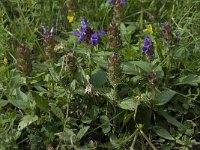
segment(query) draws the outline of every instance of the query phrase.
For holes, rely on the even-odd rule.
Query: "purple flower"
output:
[[[99,33],[99,34],[104,35],[106,34],[106,30],[105,32],[102,28]]]
[[[79,36],[80,34],[81,33],[77,30],[73,33],[75,37],[76,36]]]
[[[73,33],[75,37],[76,36],[79,36],[78,43],[78,44],[82,44],[80,43],[84,42],[88,44],[92,44],[91,45],[95,46],[100,43],[101,43],[102,39],[101,41],[100,34],[103,35],[104,35],[107,33],[103,30],[102,29],[99,33],[94,31],[94,30],[89,27],[88,23],[86,18],[83,18],[81,22],[82,25],[79,32],[79,30],[77,30]]]
[[[150,38],[150,37],[147,36],[144,40],[144,43],[142,47],[143,51],[144,52],[145,52],[147,57],[150,59],[154,58],[155,57],[153,43]]]
[[[91,37],[91,43],[94,47],[95,46],[99,43],[101,43],[102,40],[101,39],[98,33],[96,31]]]
[[[109,0],[110,5],[111,4],[115,4],[115,0]]]
[[[127,2],[127,0],[121,0],[120,3],[122,5],[126,4]],[[114,5],[116,1],[117,0],[108,0],[110,4],[113,4]]]
[[[148,37],[147,36],[144,40],[144,45],[142,46],[143,52],[147,52],[149,50],[151,43],[151,39]]]
[[[53,26],[50,31],[51,32],[48,32],[45,26],[41,26],[42,31],[43,29],[43,34],[45,38],[52,37],[56,36],[55,35],[55,28]]]
[[[86,25],[87,27],[88,23],[86,18],[83,18],[81,22],[83,24],[81,25]]]
[[[120,4],[123,5],[127,3],[127,0],[121,0]]]

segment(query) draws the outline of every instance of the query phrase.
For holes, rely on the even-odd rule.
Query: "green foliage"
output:
[[[200,4],[199,0],[168,0],[154,0],[150,1],[144,0],[127,0],[127,4],[122,7],[124,16],[118,20],[113,18],[113,5],[109,4],[108,0],[89,0],[85,1],[77,0],[49,0],[45,1],[39,0],[8,0],[0,2],[0,91],[0,149],[4,150],[11,149],[52,149],[74,149],[78,150],[85,149],[164,149],[199,149],[200,141],[199,137],[200,123],[199,115],[200,111],[199,103],[200,97],[200,67],[199,55],[200,42],[199,35],[200,14],[199,12]],[[107,31],[111,23],[118,25],[121,38],[120,48],[114,49],[110,47],[108,35],[101,36],[102,42],[94,47],[85,43],[77,44],[78,38],[73,35],[74,30],[80,29],[80,23],[84,16],[88,20],[90,27],[96,31],[103,29]],[[152,41],[155,58],[148,58],[149,54],[142,51],[143,39],[148,36]],[[16,69],[18,58],[26,58],[31,64],[27,69],[31,71],[27,74],[20,72]],[[56,30],[52,43],[51,39],[43,33],[41,26],[45,26],[49,33],[53,25]],[[163,28],[160,23],[168,22],[174,32],[162,34]],[[49,48],[44,42],[51,44],[51,50],[54,55],[50,59],[46,57],[45,50]],[[153,33],[146,32],[146,26],[152,24]],[[68,21],[67,16],[75,17],[72,23]],[[19,47],[23,47],[21,52],[16,56],[16,52]],[[176,33],[180,34],[180,41],[176,42]],[[23,50],[30,50],[27,57]],[[19,66],[28,65],[24,63]]]

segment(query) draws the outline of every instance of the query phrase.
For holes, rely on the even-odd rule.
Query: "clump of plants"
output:
[[[175,2],[153,1],[110,0],[94,1],[90,0],[86,1],[69,0],[63,1],[56,0],[44,1],[35,0],[29,1],[10,0],[0,3],[0,13],[2,17],[0,21],[0,46],[1,53],[0,80],[0,149],[4,150],[11,149],[44,149],[48,150],[83,149],[151,149],[155,150],[162,149],[166,150],[173,149],[200,149],[199,131],[200,127],[199,122],[199,95],[200,71],[199,67],[200,43],[198,37],[199,33],[200,14],[198,10],[200,3],[196,1],[192,2],[188,0],[183,2],[179,0]]]

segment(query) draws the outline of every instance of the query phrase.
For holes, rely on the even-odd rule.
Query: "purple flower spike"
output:
[[[106,30],[105,32],[102,28],[102,30],[100,30],[99,34],[105,35],[106,33],[107,35]]]
[[[121,5],[123,5],[127,3],[127,0],[121,0],[120,4],[121,2]]]
[[[93,29],[89,27],[88,23],[86,18],[83,18],[81,22],[82,26],[81,26],[80,30],[76,30],[73,34],[75,35],[73,36],[78,36],[79,38],[78,40],[78,44],[81,44],[83,42],[87,44],[91,44],[91,45],[95,46],[100,43],[101,43],[100,33],[102,35],[106,34],[107,33],[103,30],[102,29],[99,33],[94,31]]]
[[[149,49],[151,45],[151,39],[147,36],[144,40],[144,45],[142,46],[143,52],[147,52]]]
[[[75,36],[80,36],[80,32],[77,30],[73,33],[74,35]]]
[[[146,55],[150,60],[154,58],[155,56],[153,43],[150,38],[150,37],[147,36],[144,40],[144,43],[142,47],[144,53],[145,51]]]
[[[94,47],[95,46],[102,41],[101,40],[101,39],[98,33],[95,32],[91,37],[91,43]]]
[[[115,4],[115,0],[109,0],[109,3],[114,5]]]

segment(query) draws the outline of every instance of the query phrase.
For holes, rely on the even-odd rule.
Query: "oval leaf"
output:
[[[138,102],[137,100],[132,98],[133,99],[129,99],[122,101],[119,105],[119,107],[126,110],[132,110],[132,111],[136,110],[139,104],[139,100]]]
[[[170,101],[172,98],[176,93],[175,91],[171,90],[167,90],[163,91],[157,94],[156,99],[158,102],[156,105],[163,105]]]
[[[27,115],[23,117],[18,126],[18,130],[22,130],[29,125],[34,122],[38,120],[38,116],[37,115],[33,116],[31,115]]]
[[[81,129],[79,131],[77,135],[77,137],[80,141],[82,138],[88,130],[90,127],[88,126],[86,126]]]
[[[174,140],[174,139],[171,135],[166,129],[162,128],[161,128],[157,130],[156,131],[157,135],[159,135],[159,136],[169,140]]]

